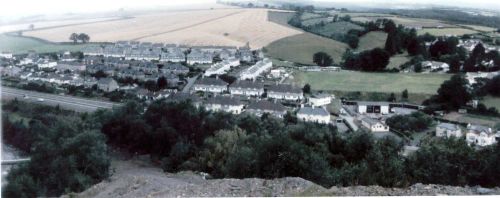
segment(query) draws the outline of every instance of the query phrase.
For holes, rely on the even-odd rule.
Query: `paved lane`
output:
[[[54,94],[50,94],[37,92],[4,87],[2,85],[1,90],[2,95],[1,96],[2,100],[12,100],[16,98],[21,101],[32,102],[54,106],[58,105],[62,108],[76,111],[81,112],[92,112],[98,109],[109,109],[115,106],[121,105],[120,103],[116,103],[104,101],[96,100],[81,98],[70,96],[63,96]]]

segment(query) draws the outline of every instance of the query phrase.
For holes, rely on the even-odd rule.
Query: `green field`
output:
[[[460,36],[466,34],[473,34],[478,33],[477,31],[469,29],[461,28],[427,28],[423,29],[417,30],[418,35],[422,35],[426,33],[428,33],[437,36],[456,35]]]
[[[341,21],[342,22],[328,23],[321,27],[311,29],[311,32],[328,37],[329,37],[335,34],[336,35],[342,35],[347,34],[349,30],[354,29],[359,30],[363,30],[363,27],[360,26],[349,22]]]
[[[356,91],[365,92],[399,93],[407,88],[410,93],[425,94],[435,94],[442,82],[449,79],[451,75],[445,74],[417,74],[413,73],[409,74],[403,73],[372,73],[352,71],[330,72],[304,72],[296,71],[294,75],[294,79],[288,79],[289,82],[302,86],[307,83],[309,83],[313,89],[322,90]]]
[[[68,50],[71,51],[78,51],[82,49],[87,46],[96,44],[80,44],[76,45],[68,44],[54,44],[35,39],[30,38],[26,37],[10,36],[11,35],[0,34],[0,51],[9,51],[15,54],[27,53],[30,50],[34,50],[39,53],[56,52]]]
[[[408,57],[407,53],[402,53],[404,54],[399,54],[395,55],[390,58],[390,61],[386,68],[388,69],[392,69],[394,68],[399,69],[401,65],[402,65],[407,62],[412,58]]]
[[[329,54],[333,59],[335,64],[336,63],[340,62],[343,54],[348,47],[346,44],[330,39],[319,36],[309,33],[300,34],[288,37],[275,41],[265,47],[268,55],[274,58],[283,60],[290,61],[302,64],[306,64],[310,65],[315,63],[312,62],[313,54],[317,52],[325,52]]]
[[[355,50],[359,51],[370,50],[377,47],[382,48],[384,48],[387,37],[387,33],[386,33],[382,31],[372,31],[362,36],[359,41],[358,48]]]
[[[498,30],[495,28],[485,26],[473,25],[460,25],[463,26],[468,27],[478,31],[488,32],[492,32]]]
[[[498,110],[500,110],[500,97],[496,97],[489,96],[485,97],[483,100],[479,101],[484,104],[488,107],[494,107]]]

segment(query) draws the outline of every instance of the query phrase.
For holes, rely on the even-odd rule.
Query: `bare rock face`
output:
[[[205,174],[190,172],[190,171],[175,173],[164,173],[161,169],[139,161],[128,160],[130,161],[116,160],[112,162],[112,169],[115,173],[109,179],[95,185],[83,192],[76,194],[72,193],[61,197],[129,197],[133,198],[138,197],[190,197],[263,196],[374,196],[443,195],[500,195],[500,188],[491,189],[479,187],[457,187],[449,186],[416,184],[407,188],[385,188],[378,186],[367,186],[333,187],[328,189],[301,178],[291,177],[265,180],[267,179],[250,178],[244,179],[205,179],[210,177]]]

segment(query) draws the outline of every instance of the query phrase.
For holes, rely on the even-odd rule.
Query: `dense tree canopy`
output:
[[[320,66],[331,66],[333,62],[333,59],[327,53],[323,52],[318,52],[313,55],[313,62]]]

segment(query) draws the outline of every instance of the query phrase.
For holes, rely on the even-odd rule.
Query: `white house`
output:
[[[292,101],[301,100],[303,99],[303,93],[302,89],[293,86],[288,84],[277,84],[275,85],[270,85],[268,89],[267,90],[267,97],[269,98],[283,100],[288,100]]]
[[[466,140],[469,145],[474,144],[480,146],[486,146],[494,144],[497,142],[495,138],[496,138],[496,134],[493,132],[491,128],[485,126],[468,124],[467,128],[468,132],[466,134]]]
[[[6,52],[2,51],[4,52],[0,52],[0,58],[12,59],[13,58],[13,54],[10,52]]]
[[[390,127],[381,122],[377,120],[370,118],[366,117],[362,119],[361,118],[361,122],[363,126],[367,128],[372,132],[388,132]]]
[[[225,74],[228,71],[233,67],[240,65],[240,61],[237,59],[229,59],[215,64],[205,71],[204,76],[219,75]]]
[[[357,107],[358,113],[362,114],[369,113],[388,114],[389,112],[389,103],[387,102],[378,102],[362,101],[358,101],[357,103]]]
[[[43,68],[53,68],[57,66],[57,62],[55,61],[53,61],[45,59],[43,60],[38,62],[37,64],[38,68],[42,69]]]
[[[198,64],[211,64],[213,60],[213,57],[211,53],[203,52],[202,52],[199,50],[192,50],[190,54],[187,55],[187,64],[191,65]]]
[[[217,96],[210,98],[205,102],[204,106],[207,110],[216,111],[223,111],[228,112],[234,114],[239,114],[243,111],[244,105],[243,103],[236,99],[231,97],[221,96]]]
[[[118,84],[114,79],[110,78],[101,78],[97,83],[99,89],[100,89],[106,92],[111,92],[117,90],[119,88]]]
[[[329,124],[330,122],[330,113],[324,108],[306,107],[302,107],[297,113],[297,118],[300,120],[307,122],[313,122],[325,124]]]
[[[328,94],[315,94],[308,98],[308,103],[313,106],[325,106],[331,103],[333,98],[332,95]]]
[[[279,118],[283,118],[287,111],[285,107],[280,103],[267,101],[268,100],[260,100],[256,101],[252,101],[246,108],[246,112],[257,116],[261,116],[265,113],[267,113],[271,115]]]
[[[476,78],[486,78],[491,79],[497,75],[500,75],[500,72],[498,71],[494,72],[467,72],[465,77],[471,85],[476,83]]]
[[[439,123],[436,127],[436,136],[439,137],[448,137],[446,138],[452,137],[456,137],[458,138],[462,136],[462,132],[459,126],[454,124],[448,123]]]
[[[197,91],[207,92],[216,93],[220,93],[225,92],[229,89],[227,87],[228,85],[229,84],[220,79],[216,78],[202,78],[198,80],[197,80],[194,85],[193,84],[192,90]]]
[[[264,86],[262,83],[250,81],[241,81],[241,80],[234,83],[229,86],[229,91],[231,95],[239,95],[258,97],[264,94]]]
[[[441,69],[446,72],[447,71],[449,71],[449,65],[447,63],[435,61],[423,61],[422,63],[422,67],[425,68],[431,69],[432,70],[436,70]]]
[[[243,80],[254,80],[260,75],[264,72],[269,70],[272,66],[272,61],[269,59],[265,58],[264,60],[258,62],[254,65],[244,70],[240,75],[240,79]]]

